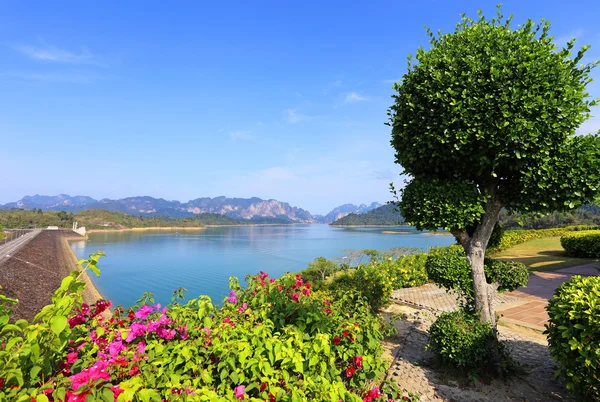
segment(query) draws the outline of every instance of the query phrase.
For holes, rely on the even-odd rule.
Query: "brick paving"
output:
[[[595,262],[589,264],[557,270],[550,272],[532,272],[529,279],[528,286],[509,293],[497,294],[494,299],[496,311],[502,316],[501,320],[534,329],[542,332],[549,317],[545,309],[547,302],[553,295],[556,288],[575,275],[600,275],[600,262]],[[432,284],[427,284],[419,287],[394,290],[391,298],[398,303],[420,308],[424,308],[435,312],[452,311],[458,307],[458,298],[457,294],[447,293],[444,289]]]

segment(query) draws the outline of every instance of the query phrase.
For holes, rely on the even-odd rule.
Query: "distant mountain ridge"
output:
[[[373,202],[369,205],[363,204],[358,205],[352,204],[345,204],[335,208],[327,214],[323,216],[316,217],[317,223],[325,223],[329,224],[348,215],[352,213],[357,214],[365,213],[375,209],[383,205],[377,202]]]
[[[0,206],[4,209],[10,209],[14,208],[27,209],[39,208],[45,210],[76,212],[92,209],[99,209],[120,212],[132,215],[151,216],[159,215],[174,218],[180,218],[191,217],[206,213],[220,214],[231,218],[265,222],[298,223],[315,223],[314,219],[309,212],[301,208],[293,207],[288,203],[279,201],[273,199],[265,200],[255,197],[247,199],[241,198],[228,198],[223,196],[214,198],[206,197],[191,200],[185,203],[146,196],[130,197],[116,200],[108,199],[97,200],[86,196],[77,196],[73,197],[63,194],[55,196],[46,196],[42,195],[26,196],[18,201]]]
[[[250,221],[256,223],[331,223],[352,213],[359,214],[371,211],[381,206],[378,202],[357,205],[353,204],[345,204],[335,208],[326,215],[313,215],[308,211],[274,199],[265,200],[257,197],[247,198],[230,198],[223,196],[211,198],[203,197],[184,202],[146,196],[127,197],[120,199],[112,199],[106,198],[99,200],[84,195],[72,196],[64,194],[53,196],[37,195],[27,196],[18,201],[0,205],[0,209],[31,209],[35,208],[54,211],[63,211],[75,213],[86,210],[97,209],[122,213],[139,216],[163,216],[171,218],[181,218],[196,217],[202,214],[214,214],[223,215],[235,220]]]

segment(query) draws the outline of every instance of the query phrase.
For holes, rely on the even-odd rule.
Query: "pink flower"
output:
[[[148,322],[147,327],[147,331],[148,333],[152,333],[156,331],[159,327],[160,326],[159,322],[154,321],[152,322]]]
[[[139,319],[145,319],[148,315],[154,311],[155,310],[151,307],[146,305],[143,305],[139,310],[135,312],[135,317]]]
[[[109,344],[108,348],[111,358],[116,358],[121,351],[125,348],[120,340],[119,340]]]
[[[119,385],[115,385],[117,386],[113,386],[110,388],[114,395],[116,401],[119,395],[125,391],[121,389]]]
[[[146,345],[144,341],[140,341],[137,346],[138,353],[142,354],[145,353],[145,349]]]
[[[165,325],[169,325],[172,321],[171,319],[166,316],[167,315],[163,313],[159,319],[159,324],[164,326]]]
[[[67,363],[70,365],[74,363],[78,360],[78,353],[76,352],[72,352],[67,354]]]
[[[76,390],[80,387],[92,381],[94,382],[101,379],[105,381],[110,381],[110,376],[105,370],[108,364],[106,361],[97,361],[92,367],[84,369],[81,372],[70,377],[73,389]]]
[[[275,281],[275,279],[274,278],[270,278],[270,283],[276,282]]]
[[[176,331],[172,329],[159,328],[156,332],[157,335],[162,338],[168,340],[170,340],[174,338],[176,334]]]
[[[310,294],[310,290],[308,289],[303,289],[302,292],[304,295],[309,296]]]
[[[81,310],[83,314],[87,314],[88,313],[90,308],[88,307],[90,306],[85,303],[82,303]]]
[[[244,385],[240,385],[234,388],[234,395],[236,399],[243,400],[244,398],[245,391],[245,387]]]
[[[238,308],[238,312],[243,313],[247,307],[247,303],[243,303],[241,307]]]
[[[297,303],[299,303],[299,294],[297,293],[293,293],[292,296],[292,300]]]
[[[231,296],[227,298],[227,301],[230,303],[235,304],[237,302],[237,298],[235,296]]]
[[[130,328],[130,331],[125,341],[130,342],[138,336],[142,336],[144,335],[146,331],[146,326],[141,323],[133,322]]]
[[[205,326],[202,330],[205,331],[208,336],[210,336],[211,332],[210,328],[209,328]]]
[[[67,399],[65,400],[68,402],[85,402],[86,398],[90,391],[86,391],[80,394],[75,395],[72,391],[68,390],[66,394]]]

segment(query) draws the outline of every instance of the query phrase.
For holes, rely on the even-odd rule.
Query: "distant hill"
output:
[[[360,214],[365,213],[383,205],[373,201],[370,205],[362,204],[358,205],[352,204],[345,204],[335,208],[327,214],[323,216],[319,215],[315,216],[316,222],[321,223],[331,223],[340,219],[352,213],[356,214]]]
[[[191,200],[185,203],[146,196],[130,197],[116,200],[108,199],[96,200],[90,197],[82,196],[71,197],[68,195],[63,194],[56,196],[45,196],[41,195],[27,196],[20,200],[0,206],[3,209],[39,209],[53,211],[63,211],[75,213],[86,210],[97,209],[123,213],[138,216],[162,216],[170,218],[189,218],[204,214],[215,214],[224,215],[234,220],[247,221],[254,223],[315,223],[314,219],[309,212],[300,208],[290,206],[288,203],[271,199],[265,200],[254,197],[249,199],[220,197],[211,198],[207,197]]]
[[[26,196],[19,201],[6,204],[0,207],[4,209],[11,209],[15,208],[22,209],[26,209],[39,208],[47,210],[62,210],[69,211],[98,201],[88,196],[76,196],[72,197],[65,194],[60,194],[56,196],[46,196],[42,195]]]
[[[403,224],[404,220],[400,213],[395,205],[387,204],[369,211],[365,213],[359,214],[352,213],[341,218],[331,223],[334,226],[390,226]]]

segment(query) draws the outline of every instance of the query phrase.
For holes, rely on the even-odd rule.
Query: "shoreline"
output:
[[[166,230],[164,231],[181,230],[204,230],[207,226],[200,226],[198,227],[154,227],[132,228],[121,228],[99,229],[94,229],[86,230],[86,233],[93,233],[114,232],[140,231],[159,231]]]
[[[86,233],[120,232],[135,231],[175,231],[173,230],[190,231],[203,230],[207,228],[236,227],[268,226],[282,226],[305,225],[311,225],[311,223],[291,223],[287,224],[283,223],[258,223],[254,224],[243,224],[221,225],[206,225],[195,227],[180,227],[176,226],[170,227],[150,227],[132,228],[128,228],[92,229],[86,230]]]
[[[408,228],[413,226],[407,225],[337,225],[329,224],[328,226],[334,227],[337,228],[358,228],[363,227],[382,228]]]

